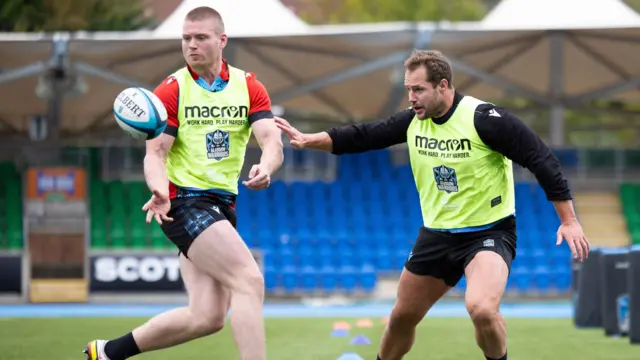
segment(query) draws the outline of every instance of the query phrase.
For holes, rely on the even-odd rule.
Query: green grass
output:
[[[0,319],[0,359],[5,360],[48,359],[62,360],[85,359],[81,351],[86,343],[95,338],[111,338],[119,336],[146,320],[145,318],[56,318],[52,319]],[[528,319],[507,319],[510,360],[580,359],[585,360],[640,360],[640,346],[631,346],[627,338],[619,339],[606,338],[601,330],[578,330],[573,327],[570,320]],[[346,319],[297,319],[267,319],[268,352],[270,360],[326,360],[337,359],[342,352],[355,351],[366,360],[374,360],[383,328],[379,319],[374,319],[374,328],[352,328],[350,335],[364,334],[372,340],[372,345],[349,345],[349,337],[330,338],[333,322]],[[470,320],[461,318],[428,318],[420,325],[413,351],[404,358],[410,360],[480,360],[485,359],[476,347]],[[228,325],[223,331],[215,335],[170,349],[140,355],[134,358],[144,360],[231,360],[239,358]],[[355,325],[355,319],[349,319],[350,324]]]

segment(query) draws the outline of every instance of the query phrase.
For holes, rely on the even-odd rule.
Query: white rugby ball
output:
[[[120,128],[136,139],[143,140],[149,140],[158,137],[165,130],[167,123],[167,111],[160,99],[150,91],[137,87],[133,87],[123,90],[116,98],[113,105],[113,111],[115,119]]]

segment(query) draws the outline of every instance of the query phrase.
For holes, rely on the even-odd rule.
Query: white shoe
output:
[[[94,340],[89,342],[83,351],[83,353],[87,355],[86,360],[110,360],[106,355],[104,351],[105,346],[108,341],[106,340]]]

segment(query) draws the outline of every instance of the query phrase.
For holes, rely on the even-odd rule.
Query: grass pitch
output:
[[[147,318],[31,318],[27,319],[0,319],[0,359],[6,360],[46,359],[59,360],[83,360],[85,356],[81,352],[87,342],[95,338],[107,339],[119,336],[143,322]],[[356,319],[301,318],[267,318],[266,322],[268,342],[268,358],[275,360],[327,360],[336,359],[344,352],[356,352],[365,360],[374,360],[384,326],[379,319],[372,319],[375,325],[370,328],[356,328]],[[509,360],[573,359],[592,360],[640,360],[640,346],[631,346],[627,338],[616,339],[606,338],[601,330],[576,330],[569,319],[507,319],[509,338]],[[462,318],[426,318],[420,326],[413,351],[404,358],[410,360],[434,360],[485,359],[475,344],[473,329],[470,320]],[[228,325],[220,333],[169,349],[139,355],[134,359],[147,360],[231,360],[239,358]],[[348,321],[352,327],[348,337],[331,337],[332,326],[335,321]],[[350,345],[350,339],[361,334],[371,339],[371,345]]]

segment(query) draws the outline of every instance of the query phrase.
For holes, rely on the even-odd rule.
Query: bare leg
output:
[[[503,317],[499,312],[499,306],[505,289],[508,276],[508,266],[499,254],[489,251],[483,251],[478,253],[466,268],[467,288],[465,296],[466,306],[475,327],[476,342],[488,358],[500,359],[507,353],[506,332],[506,324]]]
[[[404,269],[400,277],[397,300],[390,316],[389,322],[383,334],[379,355],[382,360],[401,360],[405,354],[409,352],[413,344],[415,337],[415,331],[416,327],[425,316],[428,311],[450,288],[442,280],[429,276],[421,276],[413,274]]]
[[[180,254],[181,273],[189,298],[189,306],[171,310],[155,316],[146,323],[133,331],[133,335],[137,345],[142,352],[146,352],[174,346],[201,337],[215,333],[223,328],[230,301],[230,291],[219,282],[198,270],[191,262]]]
[[[198,269],[216,279],[231,291],[231,325],[235,340],[242,360],[265,360],[266,354],[265,334],[262,310],[264,295],[264,279],[251,253],[237,232],[228,221],[221,221],[215,223],[204,231],[192,244],[187,255]]]

